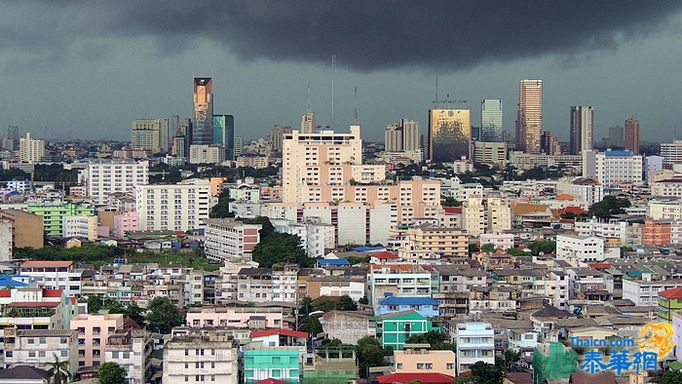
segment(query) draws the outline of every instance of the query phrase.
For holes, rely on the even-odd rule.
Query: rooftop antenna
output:
[[[438,99],[439,101],[439,91],[438,80],[438,76],[436,76],[435,79],[435,98],[434,103],[436,108],[440,107],[439,106]]]
[[[336,55],[332,55],[332,115],[331,128],[334,129],[334,73],[336,73]]]
[[[358,85],[354,86],[354,119],[356,124],[359,125],[359,116],[358,109],[357,90],[357,86]]]
[[[308,82],[307,91],[307,112],[311,112],[311,93],[310,82]]]

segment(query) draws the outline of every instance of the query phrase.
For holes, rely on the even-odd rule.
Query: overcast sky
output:
[[[330,124],[331,55],[336,55],[336,128],[344,131],[353,120],[353,87],[357,85],[360,121],[366,140],[382,140],[385,124],[403,117],[421,122],[423,132],[435,90],[435,76],[439,77],[440,95],[469,101],[474,126],[479,124],[481,98],[502,98],[506,130],[513,132],[519,80],[528,78],[544,80],[544,128],[567,139],[570,105],[594,105],[597,140],[603,136],[609,126],[620,125],[632,114],[641,120],[642,140],[667,140],[682,135],[681,103],[682,99],[682,1],[551,1],[541,0],[451,1],[367,0],[348,1],[154,1],[0,0],[0,128],[11,124],[42,138],[104,138],[130,140],[131,119],[191,115],[193,75],[214,77],[215,113],[235,114],[237,134],[252,138],[264,135],[274,123],[299,127],[301,114],[306,110],[306,89],[309,82],[318,124]]]

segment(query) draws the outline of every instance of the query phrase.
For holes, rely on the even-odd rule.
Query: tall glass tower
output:
[[[234,160],[234,115],[213,115],[213,144],[222,144],[225,151],[225,160]]]
[[[213,144],[213,131],[212,127],[213,121],[213,101],[212,78],[194,78],[194,101],[193,130],[191,140],[191,144]]]
[[[481,141],[490,142],[499,142],[503,141],[503,116],[502,103],[500,99],[484,99],[481,103]]]

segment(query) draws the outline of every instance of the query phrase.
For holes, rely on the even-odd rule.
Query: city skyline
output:
[[[303,57],[274,54],[278,49],[271,47],[254,47],[258,52],[247,58],[236,41],[224,42],[202,33],[190,33],[193,44],[178,44],[185,40],[175,34],[171,40],[159,37],[140,26],[128,36],[116,25],[108,26],[110,34],[95,42],[76,27],[68,33],[77,43],[67,49],[77,51],[71,58],[57,57],[46,63],[52,49],[25,36],[23,48],[12,40],[0,45],[0,126],[18,125],[23,132],[29,131],[37,138],[109,138],[126,141],[131,120],[175,116],[188,119],[193,114],[188,101],[187,79],[194,76],[212,76],[215,82],[216,112],[235,115],[237,133],[249,138],[264,136],[274,123],[298,128],[302,113],[307,111],[307,88],[310,83],[312,109],[316,114],[316,124],[324,126],[330,123],[331,78],[335,77],[336,129],[346,129],[354,120],[353,88],[357,84],[360,121],[367,140],[381,141],[386,124],[399,118],[419,121],[425,134],[428,110],[433,105],[435,76],[439,77],[441,95],[465,100],[473,116],[480,116],[479,104],[482,99],[501,99],[506,106],[504,113],[505,131],[513,133],[517,102],[516,85],[520,79],[542,79],[544,83],[543,127],[567,142],[571,124],[565,112],[571,105],[593,105],[599,112],[599,124],[595,126],[595,141],[606,135],[608,127],[621,124],[630,115],[638,116],[644,129],[654,132],[647,138],[658,141],[670,140],[682,126],[682,121],[672,112],[682,95],[682,80],[678,80],[675,56],[682,56],[682,50],[676,42],[682,33],[674,27],[681,19],[676,5],[664,4],[643,11],[633,4],[600,28],[591,23],[584,33],[585,43],[569,43],[557,37],[549,37],[522,54],[512,55],[500,47],[501,53],[482,51],[474,37],[468,43],[477,49],[478,57],[467,58],[436,55],[422,64],[409,54],[389,62],[388,58],[377,57],[373,63],[358,63],[358,53],[341,44],[311,51]],[[2,4],[3,14],[0,20],[10,26],[19,15],[44,8],[59,15],[66,11],[27,1],[27,5]],[[331,57],[335,53],[338,64],[335,75],[331,75]],[[136,7],[129,4],[119,11],[124,15]],[[252,41],[251,33],[245,33],[244,41]],[[634,58],[629,53],[634,49],[641,53]],[[216,5],[216,18],[224,8]],[[500,6],[499,13],[513,12]],[[92,11],[91,7],[84,7],[83,14]]]

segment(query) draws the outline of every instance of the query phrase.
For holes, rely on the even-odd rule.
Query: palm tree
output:
[[[69,364],[68,360],[60,361],[55,353],[55,361],[49,364],[50,368],[48,371],[48,376],[49,374],[51,384],[66,384],[72,374],[69,371]]]

